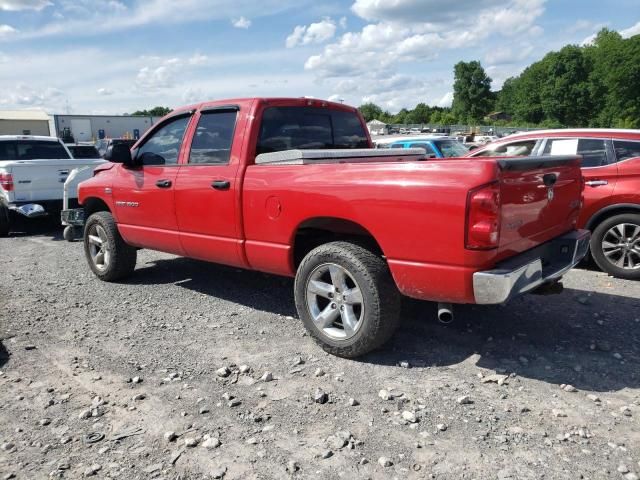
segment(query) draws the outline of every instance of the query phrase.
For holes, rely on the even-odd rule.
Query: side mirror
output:
[[[105,152],[104,159],[110,161],[114,163],[120,163],[131,168],[134,164],[129,147],[125,144],[115,144],[108,147],[107,151]]]

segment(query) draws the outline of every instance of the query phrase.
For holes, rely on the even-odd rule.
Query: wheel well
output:
[[[620,204],[622,205],[613,206],[605,208],[593,215],[587,223],[585,228],[592,231],[603,221],[613,216],[623,214],[629,213],[640,214],[640,205],[628,204]]]
[[[102,200],[98,198],[92,197],[85,200],[84,205],[85,214],[85,218],[87,218],[94,213],[104,211],[110,212],[108,205]]]
[[[384,255],[380,246],[371,233],[359,224],[348,220],[328,217],[321,217],[308,220],[304,222],[299,226],[294,239],[293,248],[293,262],[296,269],[304,257],[313,249],[323,244],[335,241],[350,241],[366,247],[373,252],[381,256]]]

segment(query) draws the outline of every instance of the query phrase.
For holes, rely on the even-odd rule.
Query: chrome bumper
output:
[[[48,215],[45,209],[41,204],[29,203],[31,204],[15,205],[9,205],[9,209],[25,217],[30,218],[35,218],[42,217]]]
[[[495,269],[473,274],[473,281],[474,295],[477,304],[498,304],[503,303],[516,296],[532,290],[544,284],[559,280],[564,274],[580,262],[589,250],[590,232],[586,230],[577,230],[570,233],[554,239],[497,265]]]

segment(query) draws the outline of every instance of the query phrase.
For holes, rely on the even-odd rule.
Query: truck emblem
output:
[[[116,201],[116,206],[123,207],[137,207],[139,206],[139,202],[123,201]]]

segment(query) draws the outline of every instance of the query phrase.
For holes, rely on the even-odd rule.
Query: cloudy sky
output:
[[[337,0],[0,0],[0,108],[43,108],[51,113],[123,113],[159,105],[172,107],[207,99],[255,96],[310,96],[342,100],[354,106],[372,100],[393,112],[420,102],[449,105],[452,97],[452,66],[459,60],[480,59],[494,81],[494,89],[525,66],[567,43],[583,43],[604,26],[620,31],[625,37],[640,33],[640,0]]]

